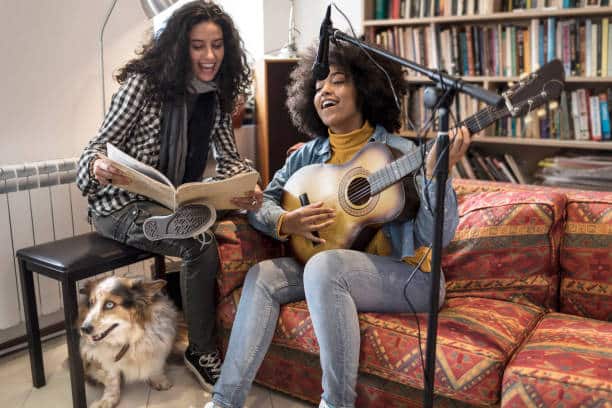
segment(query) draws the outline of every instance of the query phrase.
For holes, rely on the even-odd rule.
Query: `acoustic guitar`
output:
[[[319,252],[330,249],[351,248],[359,235],[366,226],[382,224],[391,221],[401,213],[405,203],[404,185],[398,182],[418,169],[422,163],[422,153],[419,147],[395,160],[389,148],[384,143],[372,142],[366,144],[350,161],[342,165],[315,164],[306,166],[294,173],[285,184],[280,204],[285,210],[290,211],[313,202],[323,201],[324,205],[336,209],[336,219],[333,224],[316,232],[325,239],[325,243],[319,244],[301,236],[294,235],[290,237],[290,245],[296,258],[303,263]],[[469,117],[458,125],[467,127],[471,134],[477,133],[501,118],[526,114],[544,103],[558,98],[564,87],[564,72],[562,63],[558,60],[553,60],[522,79],[504,93],[505,107],[488,107]],[[436,141],[432,140],[427,145],[431,145]]]

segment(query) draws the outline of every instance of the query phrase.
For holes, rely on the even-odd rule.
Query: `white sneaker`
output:
[[[176,212],[162,216],[152,216],[145,220],[143,224],[143,230],[145,237],[151,241],[155,241],[163,239],[185,239],[195,237],[205,232],[213,225],[216,220],[216,213],[215,208],[205,203],[187,205],[179,208]]]
[[[216,405],[215,405],[213,401],[209,401],[211,402],[206,403],[204,407],[205,408],[221,408],[220,406]],[[242,408],[249,408],[246,405]]]

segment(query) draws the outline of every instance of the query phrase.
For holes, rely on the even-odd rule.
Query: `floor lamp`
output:
[[[294,0],[290,0],[289,30],[289,37],[288,42],[279,51],[277,55],[284,58],[295,58],[298,56],[297,52],[296,37],[296,33],[299,34],[299,30],[296,28],[294,12]]]
[[[105,103],[106,99],[105,90],[104,63],[104,33],[106,26],[118,0],[113,0],[107,10],[104,20],[99,33],[100,53],[100,59],[99,60],[100,68],[102,107],[102,118],[104,118],[106,112],[105,107]],[[163,11],[178,1],[176,0],[140,0],[142,8],[148,18],[150,19]]]

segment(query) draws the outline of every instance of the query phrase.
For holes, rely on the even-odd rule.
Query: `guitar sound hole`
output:
[[[348,198],[351,204],[358,206],[365,205],[363,204],[367,203],[371,196],[371,192],[369,183],[366,178],[360,177],[361,178],[356,178],[351,181],[348,187]]]

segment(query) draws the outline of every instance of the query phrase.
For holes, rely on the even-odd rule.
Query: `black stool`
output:
[[[39,388],[45,385],[45,379],[36,298],[33,280],[33,271],[61,282],[61,286],[65,319],[73,404],[74,408],[86,408],[86,402],[83,366],[79,350],[79,333],[77,325],[78,311],[76,281],[153,257],[155,257],[155,275],[159,277],[164,271],[164,257],[125,245],[93,232],[22,249],[17,252],[19,263],[26,326],[33,383],[34,387]]]

